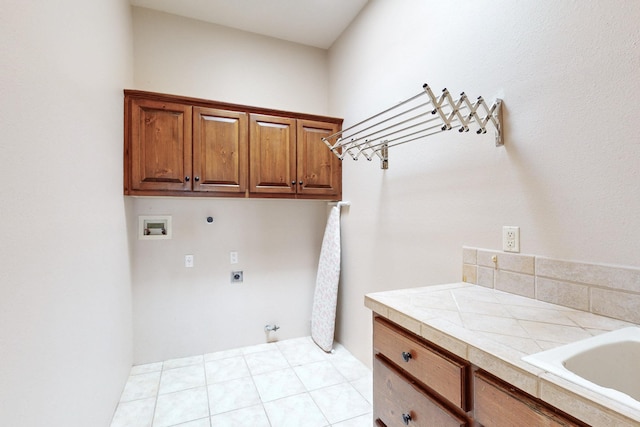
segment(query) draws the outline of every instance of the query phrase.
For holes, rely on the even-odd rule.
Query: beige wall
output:
[[[132,83],[132,41],[130,9],[126,1],[101,0],[97,1],[31,2],[4,0],[0,20],[0,180],[0,425],[25,427],[48,426],[82,427],[108,426],[132,362],[130,274],[124,197],[122,193],[122,88]]]
[[[135,89],[154,91],[254,106],[323,115],[328,115],[328,92],[327,51],[190,19],[142,8],[133,7],[134,25]]]
[[[501,226],[520,225],[522,252],[570,260],[638,266],[640,249],[640,147],[634,107],[640,96],[640,29],[640,3],[630,0],[587,2],[565,1],[394,1],[372,0],[329,52],[331,114],[345,117],[345,127],[419,92],[424,82],[438,91],[447,86],[456,96],[460,91],[492,101],[497,95],[505,99],[506,147],[494,148],[493,136],[446,134],[390,150],[390,169],[382,172],[377,163],[344,161],[344,198],[352,201],[352,206],[343,216],[343,271],[341,287],[338,339],[363,360],[370,360],[370,312],[363,308],[363,294],[375,291],[457,281],[461,278],[462,245],[501,249]]]
[[[263,327],[268,323],[276,323],[282,328],[269,338],[282,339],[309,335],[310,313],[320,246],[327,213],[327,202],[295,200],[266,200],[134,198],[129,220],[132,227],[137,226],[138,214],[171,215],[174,227],[173,239],[164,241],[132,241],[135,363],[143,363],[267,342]],[[267,38],[189,19],[134,7],[135,88],[315,114],[327,114],[328,99],[326,63],[326,51]],[[244,284],[230,284],[230,272],[237,269],[244,272]],[[184,268],[185,254],[194,254],[195,268]],[[231,266],[228,254],[238,250],[240,263]],[[205,218],[210,215],[216,218],[215,224],[206,225]]]

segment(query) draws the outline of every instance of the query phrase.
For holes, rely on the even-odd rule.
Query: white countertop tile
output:
[[[365,305],[378,314],[429,340],[534,396],[538,397],[595,426],[640,426],[640,412],[620,405],[603,396],[596,395],[577,385],[564,381],[558,381],[541,369],[522,361],[521,357],[613,330],[634,325],[630,323],[521,296],[466,283],[449,284],[373,293],[365,296]],[[545,394],[541,392],[550,389],[549,382],[564,393]]]

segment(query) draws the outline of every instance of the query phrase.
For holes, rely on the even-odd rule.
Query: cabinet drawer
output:
[[[469,403],[465,392],[468,379],[469,364],[461,360],[457,360],[434,349],[418,338],[411,335],[382,318],[374,317],[374,351],[383,355],[388,359],[456,406],[465,411],[469,410]]]
[[[413,383],[391,364],[376,356],[374,360],[374,403],[374,419],[379,420],[389,427],[412,426],[417,427],[426,426],[454,427],[469,426],[468,420],[449,411],[446,407],[430,397],[421,387]]]
[[[487,427],[527,427],[534,426],[557,427],[581,427],[586,425],[534,399],[518,389],[508,385],[482,371],[475,371],[474,376],[474,417],[476,421]]]

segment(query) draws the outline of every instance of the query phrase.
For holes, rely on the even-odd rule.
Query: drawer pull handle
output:
[[[403,413],[402,416],[403,423],[406,425],[409,425],[409,423],[412,419],[411,415],[407,413]]]
[[[410,359],[412,359],[412,356],[410,352],[402,352],[402,357],[405,362],[409,362]]]

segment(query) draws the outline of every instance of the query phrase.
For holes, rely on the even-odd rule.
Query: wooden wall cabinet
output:
[[[125,167],[125,172],[130,171],[130,191],[191,191],[192,159],[192,107],[181,104],[142,99],[131,100],[131,135],[128,150],[125,149],[125,160],[128,160],[129,168]]]
[[[379,426],[420,426],[519,427],[543,426],[552,427],[589,427],[580,421],[533,397],[424,339],[385,319],[374,315],[373,335],[374,359],[373,367],[374,385],[374,423]]]
[[[329,200],[341,200],[341,162],[320,139],[340,130],[342,119],[278,111],[191,98],[137,91],[125,90],[125,157],[124,193],[129,195],[307,198]]]
[[[327,122],[262,115],[251,115],[250,140],[250,192],[256,195],[296,195],[300,198],[307,198],[325,197],[339,199],[341,195],[341,162],[328,148],[321,139],[339,131],[339,125]]]

